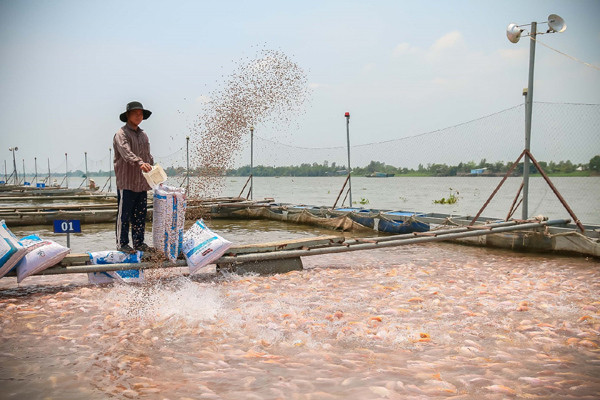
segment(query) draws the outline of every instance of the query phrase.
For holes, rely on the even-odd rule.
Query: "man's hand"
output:
[[[152,170],[152,166],[151,165],[147,163],[143,163],[140,167],[143,172],[148,172]]]

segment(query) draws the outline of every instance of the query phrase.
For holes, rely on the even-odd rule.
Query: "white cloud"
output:
[[[498,52],[500,58],[507,60],[516,60],[518,61],[527,60],[527,55],[530,50],[526,47],[522,47],[518,48],[514,48],[500,49]]]
[[[438,57],[446,50],[456,50],[465,47],[464,38],[462,34],[458,31],[453,31],[448,33],[447,33],[435,41],[428,50],[422,49],[418,47],[415,47],[406,42],[399,43],[393,50],[392,53],[394,57],[398,57],[409,54],[413,56],[418,56],[423,55],[428,58],[432,58],[436,59]]]
[[[407,54],[415,53],[418,49],[414,47],[413,47],[408,43],[404,42],[399,44],[393,49],[392,55],[393,53],[393,56],[399,56]]]
[[[438,86],[448,86],[451,81],[448,79],[439,77],[435,77],[431,82],[433,85]]]
[[[444,35],[440,38],[431,46],[431,50],[433,53],[437,53],[447,49],[455,48],[459,45],[463,44],[463,37],[461,33],[457,31],[453,31]]]
[[[450,90],[452,91],[461,90],[465,88],[468,82],[469,81],[465,81],[464,77],[456,76],[444,77],[438,76],[430,81],[431,85],[436,89],[445,91]]]
[[[376,64],[374,63],[368,63],[363,67],[363,71],[368,72],[372,71],[376,68]]]

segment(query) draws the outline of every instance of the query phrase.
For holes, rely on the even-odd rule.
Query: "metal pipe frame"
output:
[[[393,247],[404,245],[442,241],[522,230],[535,229],[547,226],[568,224],[571,219],[561,219],[557,220],[521,223],[516,221],[511,221],[482,227],[460,228],[462,232],[455,230],[438,231],[434,236],[416,237],[412,234],[404,235],[396,235],[396,237],[380,238],[373,239],[374,243],[363,243],[355,239],[354,244],[346,245],[342,244],[333,246],[317,248],[310,250],[292,250],[263,253],[247,254],[236,256],[223,256],[213,263],[222,266],[233,265],[242,263],[269,260],[279,260],[309,256]],[[169,262],[155,263],[146,262],[133,264],[114,264],[56,267],[47,269],[35,275],[50,275],[74,273],[104,272],[121,270],[142,269],[151,269],[181,267],[187,266],[186,260],[178,260],[174,263]],[[363,242],[368,239],[362,239]]]

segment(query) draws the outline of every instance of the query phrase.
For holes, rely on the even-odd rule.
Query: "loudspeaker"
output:
[[[521,34],[523,31],[523,29],[520,29],[516,24],[512,23],[508,25],[506,33],[509,41],[513,42],[511,43],[516,43],[520,40]]]
[[[564,32],[566,29],[566,24],[563,18],[555,14],[550,14],[548,17],[548,24],[551,32]]]

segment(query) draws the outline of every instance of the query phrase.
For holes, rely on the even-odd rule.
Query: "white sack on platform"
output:
[[[128,283],[133,282],[142,282],[144,279],[144,271],[140,269],[133,269],[131,270],[126,270],[88,273],[89,282],[93,284],[100,284],[116,282]],[[89,254],[91,263],[95,265],[129,263],[139,263],[144,252],[138,251],[134,254],[130,254],[119,251],[107,250],[109,251],[89,252]]]
[[[13,233],[7,227],[4,220],[0,220],[0,278],[2,277],[12,270],[25,254],[26,250]]]
[[[38,235],[30,235],[23,238],[19,241],[25,248],[27,252],[17,265],[17,281],[19,283],[27,277],[41,271],[58,263],[70,252],[70,249],[50,240],[41,239]]]
[[[229,247],[233,244],[212,231],[204,224],[203,220],[198,220],[194,224],[184,235],[182,250],[186,258],[190,270],[190,274],[193,274],[206,265],[211,263],[221,257]]]
[[[157,251],[164,253],[169,260],[174,262],[180,253],[183,239],[183,233],[185,218],[186,202],[184,189],[164,185],[160,184],[154,191],[153,202],[153,218],[152,225],[153,245]]]

